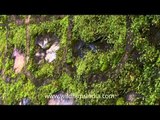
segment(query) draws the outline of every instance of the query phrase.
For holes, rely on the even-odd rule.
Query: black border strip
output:
[[[0,2],[0,14],[160,14],[159,3],[158,1],[150,0],[141,0],[137,1],[133,0],[96,0],[90,1],[92,0],[78,0],[80,1],[72,0],[65,0],[61,1],[59,0],[55,1],[51,0],[39,1],[18,1],[12,0],[14,1],[9,0],[5,0]]]

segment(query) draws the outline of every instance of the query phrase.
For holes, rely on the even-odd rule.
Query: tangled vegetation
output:
[[[49,100],[45,96],[53,95],[61,91],[76,96],[75,99],[76,105],[160,105],[160,15],[1,15],[0,19],[0,94],[1,104],[10,105],[17,105],[24,98],[29,98],[32,105],[46,105]],[[42,36],[48,34],[54,34],[60,42],[60,48],[56,53],[56,59],[51,62],[42,61],[41,64],[37,64],[35,58],[35,54],[39,49],[35,44],[37,36]],[[23,69],[20,73],[16,74],[13,68],[14,62],[12,55],[15,47],[25,54],[26,63]]]

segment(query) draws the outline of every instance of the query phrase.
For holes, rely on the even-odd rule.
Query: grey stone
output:
[[[30,99],[26,98],[24,98],[20,101],[19,105],[30,105],[31,103]]]
[[[88,48],[94,52],[96,52],[96,50],[97,50],[95,45],[93,44],[91,44],[87,45],[90,47]]]
[[[131,91],[127,93],[125,98],[126,98],[127,103],[128,102],[132,102],[136,101],[137,98],[142,98],[143,96],[139,94],[134,91]]]

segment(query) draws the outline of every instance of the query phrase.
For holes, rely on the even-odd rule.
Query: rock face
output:
[[[74,102],[74,98],[71,96],[69,96],[65,94],[59,93],[61,94],[57,94],[52,97],[54,98],[52,98],[48,101],[48,105],[74,105],[75,103]]]
[[[25,59],[24,54],[22,54],[18,51],[20,50],[14,49],[13,55],[12,55],[15,59],[14,63],[14,67],[13,68],[16,74],[21,72],[25,64]]]
[[[131,92],[127,93],[126,97],[126,101],[129,102],[133,102],[135,100],[136,96],[137,96],[135,92]]]
[[[93,50],[91,51],[96,52],[97,49],[95,45],[93,44],[89,44],[88,46],[90,50]]]
[[[84,41],[80,40],[76,41],[76,42],[73,46],[73,54],[76,58],[77,57],[83,58],[84,55],[83,50],[85,46],[85,45]]]
[[[142,98],[143,96],[139,94],[134,91],[131,91],[127,93],[126,96],[126,101],[129,102],[133,102],[138,98]]]
[[[30,99],[26,98],[24,98],[20,101],[19,105],[30,105],[31,104]]]
[[[83,58],[85,56],[86,52],[91,51],[94,53],[96,53],[98,51],[107,51],[113,48],[114,46],[114,44],[110,44],[105,41],[98,40],[94,42],[90,43],[86,43],[82,40],[77,40],[73,45],[73,54],[76,58],[77,57]]]
[[[157,48],[155,49],[160,49],[160,32],[159,27],[153,25],[151,26],[150,27],[150,28],[148,36],[149,40],[148,38],[150,44],[155,46]]]

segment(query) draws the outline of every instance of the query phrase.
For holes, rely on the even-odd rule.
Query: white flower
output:
[[[54,52],[50,52],[46,54],[45,59],[46,61],[51,62],[55,59],[56,59],[56,53]]]
[[[46,52],[45,60],[49,62],[52,62],[55,58],[56,60],[56,51],[60,48],[58,43],[56,41]]]

